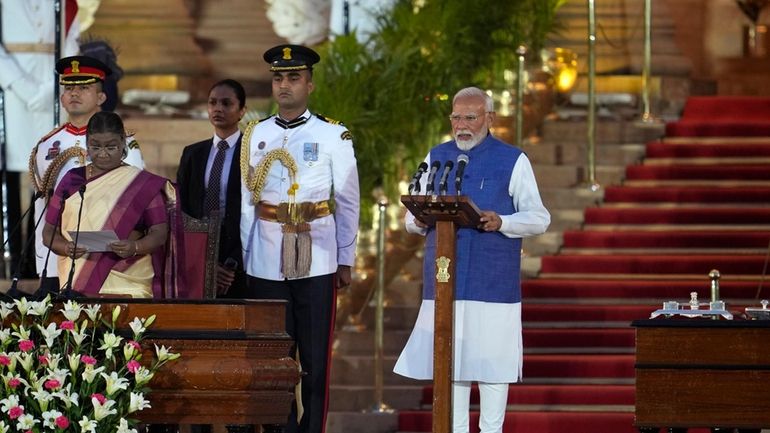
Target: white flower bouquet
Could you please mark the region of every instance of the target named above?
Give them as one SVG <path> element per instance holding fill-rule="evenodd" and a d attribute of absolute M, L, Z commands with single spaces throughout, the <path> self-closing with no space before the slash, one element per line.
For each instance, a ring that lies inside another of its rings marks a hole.
<path fill-rule="evenodd" d="M 146 396 L 150 391 L 148 384 L 161 365 L 180 357 L 163 346 L 155 346 L 155 357 L 143 360 L 142 340 L 146 329 L 156 320 L 154 315 L 148 318 L 134 318 L 129 324 L 130 330 L 119 331 L 116 327 L 122 309 L 118 306 L 113 307 L 110 317 L 104 317 L 99 304 L 81 305 L 71 300 L 66 302 L 57 312 L 48 296 L 45 300 L 29 302 L 24 298 L 10 302 L 0 302 L 0 412 L 0 433 L 87 433 L 136 433 L 136 413 L 151 406 Z"/>

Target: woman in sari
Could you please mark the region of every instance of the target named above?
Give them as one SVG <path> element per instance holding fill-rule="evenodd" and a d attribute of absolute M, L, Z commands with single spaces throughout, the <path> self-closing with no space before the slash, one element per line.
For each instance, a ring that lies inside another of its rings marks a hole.
<path fill-rule="evenodd" d="M 179 236 L 175 235 L 179 227 L 175 210 L 177 201 L 174 187 L 168 180 L 124 163 L 127 151 L 123 121 L 116 113 L 100 112 L 93 115 L 88 123 L 86 135 L 86 150 L 91 163 L 71 170 L 65 174 L 49 204 L 44 231 L 44 242 L 57 254 L 60 276 L 71 274 L 71 289 L 87 296 L 105 296 L 118 295 L 142 298 L 164 298 L 180 296 L 177 292 L 179 274 L 174 271 L 180 267 L 176 261 Z M 108 244 L 102 251 L 89 251 L 83 244 L 77 245 L 71 234 L 92 231 L 114 231 L 119 240 Z"/>

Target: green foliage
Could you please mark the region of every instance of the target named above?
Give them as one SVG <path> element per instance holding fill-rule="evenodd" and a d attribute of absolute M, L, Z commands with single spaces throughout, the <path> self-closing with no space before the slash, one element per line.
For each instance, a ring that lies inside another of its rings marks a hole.
<path fill-rule="evenodd" d="M 474 85 L 488 87 L 493 85 L 501 64 L 514 68 L 516 48 L 522 43 L 540 49 L 553 26 L 555 12 L 566 0 L 478 0 L 461 2 L 456 0 L 395 0 L 392 9 L 377 17 L 378 29 L 366 42 L 358 42 L 355 34 L 340 36 L 318 48 L 323 61 L 315 68 L 314 79 L 317 88 L 311 97 L 311 107 L 315 111 L 343 121 L 353 134 L 358 162 L 362 197 L 362 223 L 368 223 L 374 199 L 370 192 L 380 186 L 392 200 L 396 196 L 399 181 L 409 175 L 424 157 L 430 147 L 438 143 L 442 135 L 449 132 L 447 116 L 451 110 L 451 96 L 461 88 Z"/>

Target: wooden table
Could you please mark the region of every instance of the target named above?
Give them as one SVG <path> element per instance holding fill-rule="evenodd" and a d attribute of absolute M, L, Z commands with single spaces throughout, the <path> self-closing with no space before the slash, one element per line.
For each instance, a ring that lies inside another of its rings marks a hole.
<path fill-rule="evenodd" d="M 770 321 L 723 320 L 662 318 L 658 319 L 634 321 L 631 325 L 636 328 L 636 390 L 635 425 L 642 431 L 656 431 L 660 427 L 678 428 L 699 427 L 757 429 L 770 427 Z"/>
<path fill-rule="evenodd" d="M 282 424 L 286 421 L 294 395 L 294 388 L 300 377 L 300 370 L 296 361 L 289 356 L 293 342 L 285 330 L 285 301 L 221 300 L 194 301 L 102 300 L 103 312 L 117 303 L 123 308 L 121 327 L 128 328 L 128 323 L 135 317 L 146 318 L 155 313 L 156 321 L 147 331 L 146 342 L 163 345 L 182 355 L 178 360 L 165 365 L 152 380 L 150 384 L 152 391 L 149 398 L 153 407 L 139 412 L 139 418 L 145 423 L 193 424 Z"/>

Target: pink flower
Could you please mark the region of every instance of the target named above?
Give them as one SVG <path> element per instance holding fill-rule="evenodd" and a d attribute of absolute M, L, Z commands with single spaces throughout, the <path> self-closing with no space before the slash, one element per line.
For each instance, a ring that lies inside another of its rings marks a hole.
<path fill-rule="evenodd" d="M 53 390 L 58 389 L 61 385 L 61 384 L 58 380 L 54 379 L 49 379 L 44 382 L 44 387 L 49 390 Z"/>
<path fill-rule="evenodd" d="M 9 418 L 13 420 L 18 418 L 23 415 L 24 415 L 24 410 L 22 406 L 16 406 L 9 409 Z"/>
<path fill-rule="evenodd" d="M 48 363 L 48 359 L 46 355 L 39 355 L 38 358 L 39 363 L 42 365 L 47 365 Z"/>
<path fill-rule="evenodd" d="M 88 355 L 83 355 L 81 357 L 81 361 L 85 364 L 90 365 L 94 365 L 98 362 L 97 361 L 95 358 Z"/>
<path fill-rule="evenodd" d="M 9 357 L 6 355 L 0 355 L 0 365 L 6 366 L 10 365 L 11 361 L 10 357 Z"/>
<path fill-rule="evenodd" d="M 75 326 L 74 322 L 72 321 L 67 320 L 60 323 L 59 328 L 65 330 L 73 330 Z"/>
<path fill-rule="evenodd" d="M 91 396 L 92 400 L 93 399 L 95 398 L 99 403 L 103 405 L 106 401 L 106 399 L 103 394 L 97 393 L 93 393 Z"/>
<path fill-rule="evenodd" d="M 33 430 L 28 430 L 24 433 L 34 433 Z"/>
<path fill-rule="evenodd" d="M 136 350 L 141 350 L 141 345 L 137 342 L 133 340 L 131 340 L 126 343 L 130 345 Z"/>
<path fill-rule="evenodd" d="M 134 360 L 130 360 L 126 365 L 128 371 L 132 373 L 136 373 L 136 372 L 141 365 L 138 361 Z"/>
<path fill-rule="evenodd" d="M 69 419 L 65 416 L 64 415 L 57 417 L 55 420 L 56 427 L 63 430 L 68 428 L 70 424 Z"/>
<path fill-rule="evenodd" d="M 8 380 L 8 386 L 13 389 L 17 388 L 21 383 L 20 379 L 16 378 L 12 378 Z"/>
<path fill-rule="evenodd" d="M 35 343 L 31 340 L 23 340 L 19 341 L 19 349 L 24 352 L 27 352 L 35 348 Z"/>

